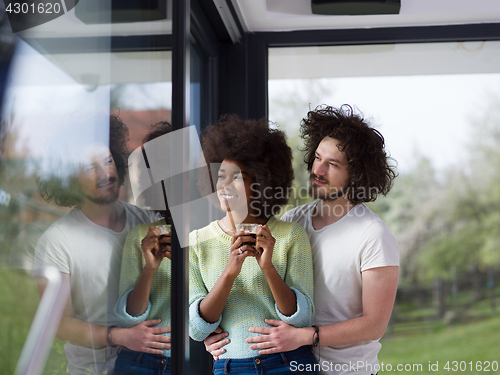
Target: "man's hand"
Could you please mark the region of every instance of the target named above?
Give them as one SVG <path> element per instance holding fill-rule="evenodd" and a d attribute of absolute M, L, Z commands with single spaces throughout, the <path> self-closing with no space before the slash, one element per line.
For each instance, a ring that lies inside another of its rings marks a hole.
<path fill-rule="evenodd" d="M 308 343 L 307 337 L 311 338 L 314 332 L 314 328 L 296 328 L 280 320 L 265 319 L 266 323 L 275 327 L 250 327 L 248 331 L 261 334 L 261 335 L 248 338 L 244 341 L 248 343 L 258 343 L 250 345 L 250 349 L 259 349 L 259 354 L 270 354 L 294 350 Z"/>
<path fill-rule="evenodd" d="M 113 328 L 111 331 L 112 340 L 114 344 L 126 346 L 130 350 L 152 354 L 163 354 L 163 349 L 171 349 L 171 337 L 162 335 L 162 334 L 171 332 L 171 327 L 153 327 L 161 322 L 161 318 L 155 320 L 149 320 L 138 324 L 131 328 Z"/>
<path fill-rule="evenodd" d="M 204 341 L 205 346 L 207 351 L 211 353 L 214 359 L 215 360 L 219 360 L 218 356 L 222 354 L 226 351 L 223 347 L 229 343 L 231 339 L 225 338 L 228 336 L 228 332 L 222 332 L 222 329 L 218 326 L 215 331 L 207 337 Z"/>

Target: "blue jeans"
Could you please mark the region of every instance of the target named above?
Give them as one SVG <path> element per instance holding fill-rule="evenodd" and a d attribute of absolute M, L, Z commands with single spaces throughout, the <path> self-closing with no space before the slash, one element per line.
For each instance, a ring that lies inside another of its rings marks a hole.
<path fill-rule="evenodd" d="M 244 359 L 221 359 L 215 362 L 214 367 L 214 375 L 232 374 L 245 375 L 254 375 L 301 374 L 318 374 L 318 369 L 315 368 L 316 360 L 309 346 L 305 346 L 292 351 L 266 355 L 262 355 L 255 357 Z"/>
<path fill-rule="evenodd" d="M 171 359 L 162 355 L 150 354 L 128 350 L 124 347 L 120 349 L 115 365 L 114 375 L 126 374 L 143 375 L 170 375 Z"/>

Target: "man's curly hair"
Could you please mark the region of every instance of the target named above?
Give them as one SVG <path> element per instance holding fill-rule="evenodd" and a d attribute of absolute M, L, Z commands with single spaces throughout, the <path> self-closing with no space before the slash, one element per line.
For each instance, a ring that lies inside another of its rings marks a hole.
<path fill-rule="evenodd" d="M 37 178 L 37 183 L 39 192 L 43 199 L 48 202 L 52 200 L 59 206 L 67 207 L 80 206 L 83 202 L 83 198 L 79 192 L 76 172 L 66 178 L 55 173 L 46 176 Z M 117 115 L 109 115 L 109 148 L 117 169 L 119 187 L 123 184 L 128 170 L 127 160 L 128 154 L 127 144 L 129 132 L 127 127 Z M 63 136 L 60 142 L 72 142 Z M 78 147 L 72 151 L 78 152 Z M 71 135 L 76 138 L 79 135 Z"/>
<path fill-rule="evenodd" d="M 144 144 L 163 135 L 170 133 L 172 131 L 172 127 L 170 123 L 166 121 L 160 121 L 160 122 L 150 126 L 150 131 L 145 137 L 142 142 Z"/>
<path fill-rule="evenodd" d="M 347 194 L 347 198 L 353 203 L 376 201 L 378 194 L 386 195 L 391 189 L 393 180 L 397 175 L 394 169 L 389 163 L 390 158 L 385 151 L 385 144 L 384 139 L 380 132 L 367 124 L 361 114 L 356 114 L 351 106 L 344 104 L 339 108 L 323 105 L 317 107 L 313 110 L 308 112 L 307 117 L 302 120 L 300 130 L 301 136 L 305 142 L 305 154 L 304 161 L 307 165 L 309 172 L 311 172 L 317 147 L 325 137 L 333 138 L 339 141 L 338 148 L 344 155 L 348 163 L 347 169 L 350 177 L 350 182 Z"/>
<path fill-rule="evenodd" d="M 225 159 L 242 163 L 253 178 L 251 207 L 263 217 L 274 216 L 282 205 L 286 204 L 293 179 L 292 154 L 291 148 L 287 144 L 284 132 L 269 127 L 268 119 L 254 120 L 242 120 L 239 116 L 232 114 L 222 115 L 217 125 L 213 125 L 206 128 L 202 135 L 202 146 L 204 157 L 210 169 L 210 163 L 220 163 Z M 210 187 L 200 174 L 199 186 L 203 195 L 207 195 L 212 192 Z M 216 175 L 219 170 L 209 170 L 213 185 L 216 186 Z"/>

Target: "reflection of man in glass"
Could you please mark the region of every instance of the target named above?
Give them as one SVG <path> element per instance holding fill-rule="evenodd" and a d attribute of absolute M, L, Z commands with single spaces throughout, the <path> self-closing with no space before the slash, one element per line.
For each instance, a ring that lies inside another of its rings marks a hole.
<path fill-rule="evenodd" d="M 133 350 L 139 349 L 162 352 L 167 338 L 158 334 L 167 332 L 164 327 L 152 328 L 159 320 L 146 321 L 131 328 L 115 328 L 116 322 L 114 309 L 118 296 L 118 287 L 123 245 L 129 230 L 139 224 L 152 222 L 156 219 L 155 214 L 118 200 L 119 188 L 123 184 L 127 169 L 125 159 L 128 130 L 117 116 L 109 116 L 109 148 L 107 144 L 107 128 L 101 115 L 92 133 L 82 124 L 71 131 L 62 132 L 51 140 L 48 150 L 50 158 L 56 159 L 55 167 L 38 180 L 41 195 L 47 200 L 54 200 L 59 206 L 74 207 L 68 214 L 50 226 L 38 242 L 35 257 L 37 265 L 49 264 L 59 269 L 63 274 L 63 280 L 71 285 L 71 294 L 57 334 L 58 339 L 66 340 L 65 349 L 68 360 L 68 371 L 72 374 L 112 374 L 117 353 L 115 345 L 123 345 Z M 90 141 L 84 136 L 91 133 Z M 105 135 L 99 137 L 99 131 Z"/>

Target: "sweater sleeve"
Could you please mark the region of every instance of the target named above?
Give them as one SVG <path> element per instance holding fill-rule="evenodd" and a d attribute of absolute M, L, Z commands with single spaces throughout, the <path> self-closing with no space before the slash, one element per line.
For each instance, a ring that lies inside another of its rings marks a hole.
<path fill-rule="evenodd" d="M 151 308 L 151 303 L 152 302 L 148 301 L 148 306 L 145 312 L 138 316 L 133 316 L 129 314 L 126 309 L 128 297 L 132 289 L 131 289 L 122 296 L 118 301 L 116 309 L 116 313 L 118 321 L 118 326 L 125 328 L 129 328 L 146 320 L 150 312 Z"/>
<path fill-rule="evenodd" d="M 281 320 L 296 327 L 306 327 L 311 325 L 314 313 L 313 296 L 313 286 L 314 282 L 313 275 L 312 255 L 308 237 L 304 229 L 294 222 L 289 237 L 288 252 L 287 270 L 284 282 L 295 292 L 297 303 L 297 311 L 291 316 L 286 316 L 281 313 L 275 304 L 276 311 Z"/>
<path fill-rule="evenodd" d="M 189 334 L 192 339 L 198 341 L 202 341 L 212 333 L 219 325 L 222 319 L 222 314 L 217 321 L 213 323 L 209 323 L 204 320 L 199 313 L 199 305 L 203 298 L 199 298 L 189 305 Z"/>
<path fill-rule="evenodd" d="M 208 291 L 203 280 L 197 254 L 198 249 L 197 236 L 197 231 L 193 231 L 190 235 L 189 240 L 190 247 L 189 272 L 189 334 L 192 339 L 198 341 L 202 341 L 216 329 L 220 323 L 222 318 L 222 314 L 216 323 L 207 323 L 199 314 L 199 304 L 208 293 Z"/>
<path fill-rule="evenodd" d="M 131 316 L 126 311 L 127 299 L 129 294 L 135 287 L 141 275 L 143 266 L 143 257 L 141 243 L 143 237 L 142 228 L 145 225 L 138 225 L 130 231 L 126 239 L 123 252 L 120 276 L 119 291 L 119 299 L 115 311 L 120 327 L 130 327 L 147 319 L 151 305 L 149 301 L 147 312 L 139 316 Z"/>

